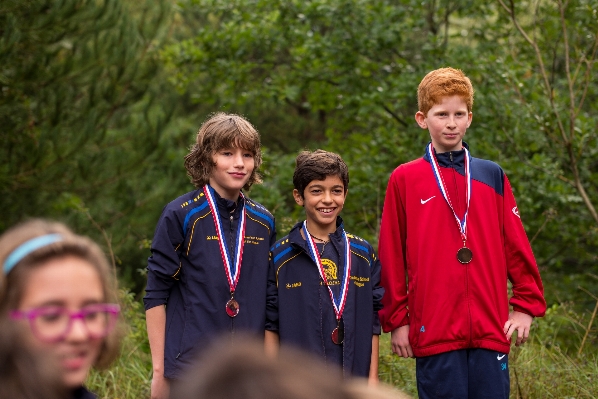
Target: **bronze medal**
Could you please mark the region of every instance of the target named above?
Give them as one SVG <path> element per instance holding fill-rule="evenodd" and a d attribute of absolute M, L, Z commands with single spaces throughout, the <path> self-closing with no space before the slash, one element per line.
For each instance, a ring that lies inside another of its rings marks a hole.
<path fill-rule="evenodd" d="M 226 304 L 226 312 L 228 316 L 232 318 L 238 315 L 239 311 L 239 305 L 237 301 L 233 298 L 231 298 Z"/>
<path fill-rule="evenodd" d="M 473 257 L 472 251 L 468 248 L 464 246 L 464 247 L 460 248 L 457 253 L 457 257 L 458 261 L 462 264 L 466 264 L 470 263 Z"/>
<path fill-rule="evenodd" d="M 240 213 L 240 217 L 237 235 L 233 253 L 229 253 L 228 247 L 220 220 L 218 214 L 214 195 L 215 191 L 208 185 L 204 185 L 203 190 L 212 214 L 217 236 L 225 272 L 230 289 L 231 298 L 227 302 L 225 308 L 227 315 L 232 318 L 237 316 L 239 312 L 239 304 L 234 298 L 235 289 L 239 279 L 242 262 L 243 249 L 245 236 L 246 210 L 242 209 Z M 245 197 L 241 192 L 240 195 L 242 202 L 242 207 L 245 208 Z M 230 216 L 232 222 L 233 216 Z"/>
<path fill-rule="evenodd" d="M 342 318 L 338 320 L 337 326 L 332 332 L 331 336 L 333 343 L 337 345 L 341 345 L 343 343 L 344 339 L 344 323 L 342 319 Z"/>
<path fill-rule="evenodd" d="M 440 190 L 445 200 L 452 212 L 458 226 L 463 244 L 463 247 L 457 251 L 457 260 L 462 264 L 469 264 L 473 258 L 473 254 L 471 250 L 465 246 L 467 238 L 467 219 L 470 205 L 471 193 L 471 175 L 469 153 L 468 149 L 464 145 L 463 149 L 465 154 L 464 159 L 466 186 L 466 208 L 462 219 L 459 218 L 454 209 L 446 189 L 446 185 L 442 176 L 432 143 L 430 143 L 427 148 L 427 152 L 435 179 Z M 422 198 L 422 205 L 424 202 Z"/>
<path fill-rule="evenodd" d="M 336 298 L 328 282 L 316 243 L 313 239 L 313 235 L 311 235 L 307 229 L 307 221 L 304 221 L 302 229 L 309 248 L 309 255 L 317 266 L 322 281 L 327 287 L 331 300 L 333 308 L 337 321 L 337 327 L 332 330 L 331 337 L 333 343 L 340 346 L 344 340 L 344 324 L 342 316 L 347 299 L 349 287 L 351 266 L 351 254 L 349 238 L 343 229 L 343 237 L 345 242 L 344 249 L 345 268 L 343 275 L 342 284 L 340 288 L 340 297 Z"/>

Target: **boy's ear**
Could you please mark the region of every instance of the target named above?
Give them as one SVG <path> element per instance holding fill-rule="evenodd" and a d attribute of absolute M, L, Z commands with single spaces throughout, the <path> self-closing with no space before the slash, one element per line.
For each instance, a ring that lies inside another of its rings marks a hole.
<path fill-rule="evenodd" d="M 293 196 L 296 202 L 299 206 L 304 206 L 304 200 L 303 198 L 297 189 L 294 189 L 293 192 Z"/>
<path fill-rule="evenodd" d="M 418 124 L 422 129 L 426 129 L 427 128 L 427 124 L 425 120 L 426 118 L 426 116 L 420 111 L 418 111 L 415 115 L 415 119 Z"/>
<path fill-rule="evenodd" d="M 469 111 L 468 118 L 467 128 L 469 128 L 472 122 L 473 113 Z"/>

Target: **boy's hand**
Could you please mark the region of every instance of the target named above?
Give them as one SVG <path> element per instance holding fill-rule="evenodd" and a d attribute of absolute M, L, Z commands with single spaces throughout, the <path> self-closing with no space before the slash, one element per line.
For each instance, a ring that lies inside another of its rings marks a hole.
<path fill-rule="evenodd" d="M 516 346 L 519 346 L 527 341 L 533 317 L 527 314 L 520 312 L 516 311 L 512 311 L 509 315 L 509 319 L 505 324 L 503 329 L 507 339 L 510 343 L 511 337 L 515 330 L 517 330 Z"/>
<path fill-rule="evenodd" d="M 413 352 L 411 346 L 409 342 L 409 325 L 405 325 L 396 329 L 391 332 L 391 347 L 393 352 L 399 356 L 406 358 L 414 357 Z"/>
<path fill-rule="evenodd" d="M 170 394 L 170 384 L 168 380 L 164 376 L 160 374 L 154 374 L 151 383 L 151 399 L 168 399 Z"/>

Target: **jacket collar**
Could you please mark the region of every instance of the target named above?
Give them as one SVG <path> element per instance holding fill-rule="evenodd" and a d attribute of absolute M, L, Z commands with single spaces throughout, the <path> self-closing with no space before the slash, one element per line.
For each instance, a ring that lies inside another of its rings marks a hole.
<path fill-rule="evenodd" d="M 219 214 L 227 218 L 230 216 L 231 212 L 233 212 L 235 219 L 239 216 L 239 204 L 241 200 L 241 196 L 237 197 L 237 201 L 234 201 L 221 197 L 216 190 L 213 190 L 215 201 L 217 205 Z"/>
<path fill-rule="evenodd" d="M 452 167 L 456 169 L 460 170 L 464 168 L 464 163 L 465 151 L 463 150 L 453 151 L 441 153 L 437 153 L 434 148 L 434 152 L 436 156 L 439 166 L 447 168 Z M 431 162 L 427 152 L 427 145 L 424 150 L 424 154 L 423 158 L 428 162 Z M 467 143 L 463 141 L 462 143 L 463 147 L 469 149 L 469 147 Z M 471 162 L 472 158 L 469 152 L 469 161 Z"/>
<path fill-rule="evenodd" d="M 289 233 L 289 238 L 290 244 L 303 250 L 309 254 L 308 244 L 301 234 L 302 224 L 303 226 L 303 221 L 301 221 L 293 226 L 293 227 Z M 329 235 L 330 242 L 336 249 L 340 254 L 344 245 L 344 241 L 343 236 L 344 226 L 342 218 L 338 215 L 336 222 L 336 231 Z"/>

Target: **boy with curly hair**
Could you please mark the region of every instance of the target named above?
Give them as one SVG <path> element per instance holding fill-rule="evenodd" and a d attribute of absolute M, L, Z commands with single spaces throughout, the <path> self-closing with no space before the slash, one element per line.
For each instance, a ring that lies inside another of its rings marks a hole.
<path fill-rule="evenodd" d="M 194 146 L 185 158 L 185 165 L 189 176 L 197 189 L 182 196 L 166 205 L 158 222 L 151 248 L 152 255 L 148 258 L 148 279 L 144 301 L 153 367 L 152 398 L 168 398 L 171 379 L 178 379 L 192 363 L 196 352 L 206 347 L 213 338 L 228 333 L 233 340 L 236 332 L 249 333 L 263 338 L 269 249 L 275 241 L 275 225 L 273 215 L 261 205 L 245 196 L 241 190 L 261 181 L 257 171 L 261 163 L 260 141 L 258 132 L 246 119 L 234 114 L 216 113 L 200 127 Z"/>

